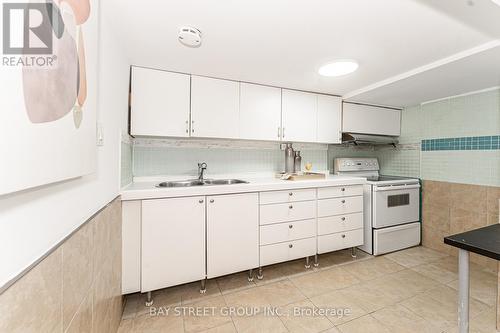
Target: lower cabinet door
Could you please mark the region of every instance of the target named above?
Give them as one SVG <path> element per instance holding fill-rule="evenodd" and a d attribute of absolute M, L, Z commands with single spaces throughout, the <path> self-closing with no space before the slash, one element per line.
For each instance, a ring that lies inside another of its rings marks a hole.
<path fill-rule="evenodd" d="M 207 197 L 207 277 L 212 278 L 258 267 L 259 263 L 259 202 L 257 193 L 211 196 Z"/>
<path fill-rule="evenodd" d="M 141 275 L 141 291 L 145 292 L 203 279 L 205 278 L 205 197 L 187 197 L 183 198 L 142 200 Z"/>
<path fill-rule="evenodd" d="M 315 236 L 310 238 L 281 243 L 262 246 L 260 248 L 260 266 L 264 266 L 296 259 L 316 255 L 316 240 Z"/>
<path fill-rule="evenodd" d="M 362 245 L 363 243 L 363 229 L 354 230 L 326 235 L 318 236 L 318 253 L 324 253 Z"/>

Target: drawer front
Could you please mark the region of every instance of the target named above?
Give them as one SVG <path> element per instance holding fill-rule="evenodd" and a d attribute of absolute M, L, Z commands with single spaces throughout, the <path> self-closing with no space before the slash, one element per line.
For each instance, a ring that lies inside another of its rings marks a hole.
<path fill-rule="evenodd" d="M 260 192 L 260 204 L 266 204 L 283 203 L 301 201 L 312 200 L 316 200 L 316 189 L 303 189 L 284 191 Z"/>
<path fill-rule="evenodd" d="M 363 228 L 363 213 L 357 213 L 353 214 L 348 214 L 331 216 L 318 218 L 318 235 L 322 235 L 340 232 L 346 231 Z"/>
<path fill-rule="evenodd" d="M 299 202 L 294 202 L 281 204 L 263 205 L 260 206 L 260 224 L 263 225 L 284 222 L 309 219 L 316 217 L 316 201 L 303 201 Z"/>
<path fill-rule="evenodd" d="M 318 199 L 330 198 L 341 197 L 354 196 L 358 196 L 363 195 L 363 185 L 352 185 L 350 186 L 340 186 L 330 187 L 318 188 Z"/>
<path fill-rule="evenodd" d="M 363 245 L 363 229 L 358 229 L 345 232 L 336 233 L 327 235 L 323 235 L 318 237 L 318 253 L 324 253 L 343 249 Z"/>
<path fill-rule="evenodd" d="M 315 237 L 316 233 L 316 228 L 315 219 L 306 220 L 284 223 L 265 225 L 260 227 L 260 245 L 265 245 L 289 241 L 306 238 Z"/>
<path fill-rule="evenodd" d="M 261 246 L 260 249 L 260 266 L 264 266 L 296 259 L 308 256 L 312 256 L 316 254 L 316 237 L 287 242 L 269 245 Z"/>
<path fill-rule="evenodd" d="M 326 199 L 318 200 L 318 217 L 322 217 L 334 215 L 338 215 L 361 212 L 363 211 L 363 196 L 357 196 L 355 197 L 349 197 Z"/>

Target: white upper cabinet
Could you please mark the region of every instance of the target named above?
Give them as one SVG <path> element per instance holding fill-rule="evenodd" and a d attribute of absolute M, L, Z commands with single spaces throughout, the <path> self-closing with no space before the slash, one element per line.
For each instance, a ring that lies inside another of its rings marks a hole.
<path fill-rule="evenodd" d="M 240 111 L 239 126 L 241 139 L 266 140 L 280 140 L 281 134 L 281 89 L 277 88 L 245 83 L 240 83 Z"/>
<path fill-rule="evenodd" d="M 310 142 L 315 142 L 317 137 L 317 94 L 282 89 L 282 140 L 285 141 Z"/>
<path fill-rule="evenodd" d="M 190 75 L 169 72 L 137 67 L 132 67 L 131 90 L 131 135 L 144 136 L 162 136 L 185 137 L 189 136 L 190 87 Z"/>
<path fill-rule="evenodd" d="M 191 89 L 191 136 L 196 137 L 219 138 L 239 138 L 239 82 L 196 76 L 192 76 Z"/>
<path fill-rule="evenodd" d="M 340 97 L 325 95 L 317 95 L 317 142 L 330 144 L 337 143 L 341 143 L 342 112 L 342 100 Z"/>
<path fill-rule="evenodd" d="M 355 104 L 351 103 L 343 103 L 343 132 L 352 133 L 368 134 L 394 136 L 399 136 L 400 134 L 401 110 L 379 107 Z"/>

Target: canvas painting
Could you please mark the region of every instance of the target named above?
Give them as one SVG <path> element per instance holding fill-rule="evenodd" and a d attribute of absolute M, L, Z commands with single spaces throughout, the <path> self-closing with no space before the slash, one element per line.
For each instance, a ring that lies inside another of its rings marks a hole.
<path fill-rule="evenodd" d="M 3 52 L 0 70 L 0 126 L 1 132 L 0 195 L 91 174 L 95 170 L 96 160 L 97 67 L 98 63 L 98 1 L 82 0 L 3 2 L 1 31 Z"/>

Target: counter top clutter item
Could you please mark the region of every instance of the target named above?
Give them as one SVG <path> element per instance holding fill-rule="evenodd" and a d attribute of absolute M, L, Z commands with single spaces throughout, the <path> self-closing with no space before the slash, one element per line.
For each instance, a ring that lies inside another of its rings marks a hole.
<path fill-rule="evenodd" d="M 458 314 L 458 324 L 460 333 L 469 332 L 469 292 L 470 285 L 469 276 L 469 252 L 471 252 L 497 260 L 500 260 L 500 224 L 497 224 L 449 236 L 444 238 L 444 243 L 459 248 L 459 254 L 458 261 L 459 267 Z M 499 309 L 499 304 L 497 300 L 497 314 Z"/>
<path fill-rule="evenodd" d="M 302 158 L 300 154 L 300 151 L 295 151 L 294 168 L 295 173 L 296 173 L 300 172 L 302 168 L 301 169 L 302 162 Z"/>
<path fill-rule="evenodd" d="M 276 175 L 276 179 L 277 178 L 284 180 L 288 180 L 295 181 L 304 180 L 325 179 L 326 177 L 327 176 L 323 173 L 305 172 L 296 172 L 292 173 L 280 173 Z"/>
<path fill-rule="evenodd" d="M 286 144 L 285 155 L 285 172 L 288 173 L 293 173 L 295 170 L 295 153 L 292 147 L 292 143 L 288 143 Z"/>

